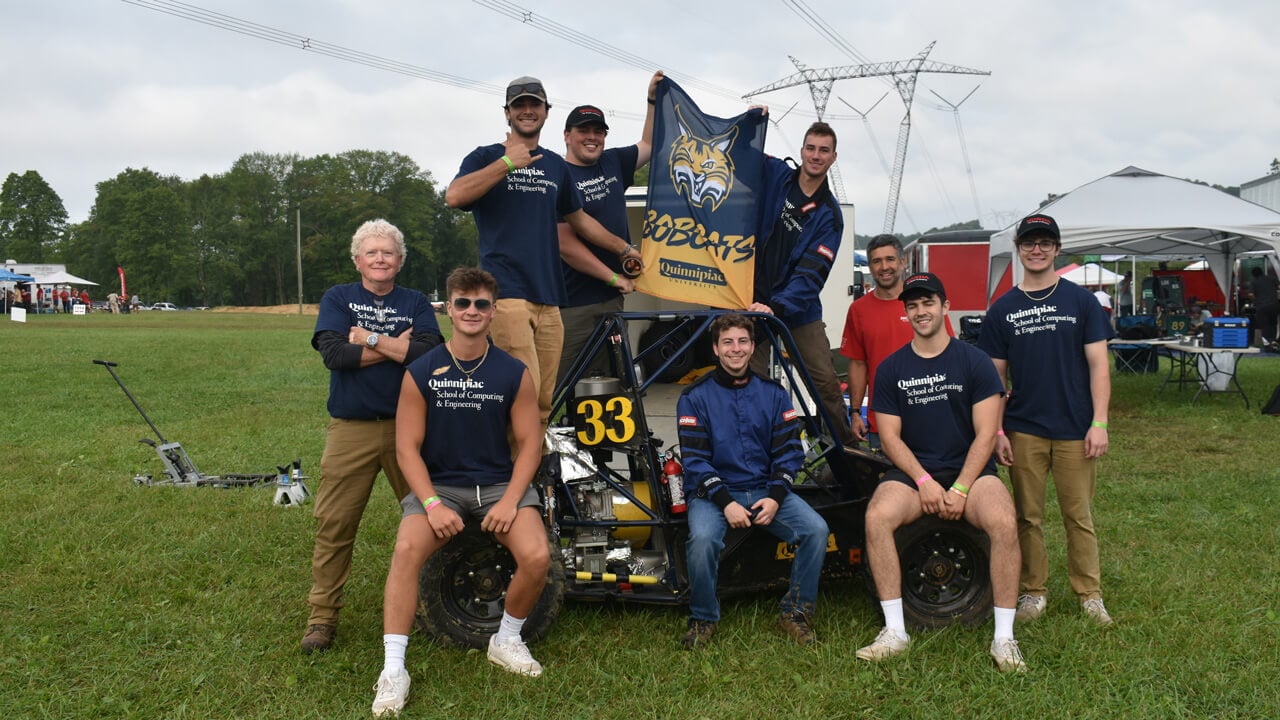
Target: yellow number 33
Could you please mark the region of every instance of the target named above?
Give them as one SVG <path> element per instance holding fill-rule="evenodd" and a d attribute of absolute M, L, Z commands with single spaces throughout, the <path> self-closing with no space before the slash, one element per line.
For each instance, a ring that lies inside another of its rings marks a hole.
<path fill-rule="evenodd" d="M 606 439 L 613 443 L 623 444 L 634 438 L 636 427 L 632 417 L 633 405 L 630 399 L 624 396 L 612 396 L 603 401 L 597 398 L 582 399 L 577 405 L 576 412 L 580 420 L 577 435 L 579 442 L 589 446 L 599 445 Z"/>

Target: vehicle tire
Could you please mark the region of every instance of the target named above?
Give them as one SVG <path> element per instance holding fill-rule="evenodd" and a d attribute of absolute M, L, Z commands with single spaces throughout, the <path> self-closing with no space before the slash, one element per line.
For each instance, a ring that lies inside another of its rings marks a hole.
<path fill-rule="evenodd" d="M 993 593 L 989 573 L 990 543 L 986 534 L 962 521 L 946 521 L 934 516 L 928 516 L 897 530 L 895 536 L 900 562 L 904 618 L 909 627 L 921 629 L 942 627 L 956 623 L 972 626 L 982 624 L 991 616 Z"/>
<path fill-rule="evenodd" d="M 688 338 L 688 332 L 681 332 L 663 342 L 642 359 L 642 365 L 647 375 L 654 378 L 653 373 L 669 358 L 675 357 L 670 366 L 661 375 L 655 376 L 657 381 L 667 383 L 674 382 L 689 373 L 695 366 L 696 354 L 693 346 L 680 350 Z M 671 322 L 654 322 L 640 337 L 640 347 L 641 351 L 655 344 L 675 326 Z"/>
<path fill-rule="evenodd" d="M 515 562 L 508 550 L 496 541 L 491 534 L 480 531 L 478 525 L 468 524 L 465 530 L 433 555 L 423 567 L 419 581 L 418 623 L 420 628 L 442 644 L 457 647 L 485 649 L 491 636 L 498 630 L 504 609 L 504 598 L 515 568 Z M 551 560 L 543 592 L 523 626 L 522 634 L 526 642 L 535 642 L 543 638 L 554 623 L 562 606 L 565 580 L 559 549 L 548 532 Z"/>

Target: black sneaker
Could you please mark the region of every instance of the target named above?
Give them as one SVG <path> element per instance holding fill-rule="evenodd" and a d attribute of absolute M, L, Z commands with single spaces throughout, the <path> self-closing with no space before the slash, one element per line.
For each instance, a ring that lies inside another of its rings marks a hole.
<path fill-rule="evenodd" d="M 688 621 L 688 629 L 681 641 L 686 648 L 692 649 L 704 645 L 710 641 L 716 630 L 717 623 L 690 618 Z"/>
<path fill-rule="evenodd" d="M 310 654 L 315 651 L 326 651 L 331 647 L 336 631 L 336 626 L 325 624 L 314 624 L 309 625 L 300 643 L 301 649 L 304 654 Z"/>

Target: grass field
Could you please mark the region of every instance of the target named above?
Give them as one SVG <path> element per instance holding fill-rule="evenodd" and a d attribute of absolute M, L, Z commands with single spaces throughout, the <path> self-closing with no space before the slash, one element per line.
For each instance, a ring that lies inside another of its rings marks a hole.
<path fill-rule="evenodd" d="M 317 472 L 323 443 L 327 374 L 309 343 L 313 317 L 152 312 L 136 316 L 34 317 L 25 325 L 0 320 L 4 404 L 0 414 L 0 498 L 0 718 L 366 718 L 381 663 L 381 593 L 398 513 L 389 489 L 380 484 L 362 526 L 336 647 L 327 654 L 305 657 L 296 648 L 305 622 L 313 520 L 308 509 L 275 508 L 269 488 L 233 490 L 135 487 L 134 473 L 160 471 L 154 451 L 135 442 L 150 431 L 96 358 L 109 359 L 167 439 L 180 442 L 206 473 L 268 472 L 298 456 L 307 472 Z M 1247 412 L 1237 396 L 1209 396 L 1191 406 L 1190 391 L 1159 390 L 1160 377 L 1117 375 L 1111 417 L 1111 452 L 1102 463 L 1096 507 L 1107 605 L 1118 622 L 1102 631 L 1082 619 L 1070 595 L 1057 514 L 1047 524 L 1052 563 L 1049 613 L 1038 623 L 1017 628 L 1031 672 L 1022 678 L 997 675 L 986 656 L 991 627 L 917 633 L 908 657 L 874 666 L 855 660 L 853 650 L 875 637 L 880 617 L 858 584 L 825 586 L 820 600 L 817 648 L 796 648 L 775 627 L 775 597 L 763 596 L 727 602 L 720 635 L 703 653 L 680 651 L 681 610 L 568 604 L 548 639 L 532 648 L 547 670 L 535 681 L 490 668 L 482 653 L 445 649 L 415 635 L 408 651 L 414 686 L 404 717 L 439 718 L 1260 718 L 1280 715 L 1280 529 L 1280 418 L 1260 415 L 1257 407 L 1280 381 L 1280 357 L 1245 359 L 1239 376 L 1254 405 Z"/>

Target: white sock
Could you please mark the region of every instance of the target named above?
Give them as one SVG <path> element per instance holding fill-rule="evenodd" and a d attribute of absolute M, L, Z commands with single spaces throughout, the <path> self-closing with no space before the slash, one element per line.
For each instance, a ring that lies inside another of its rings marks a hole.
<path fill-rule="evenodd" d="M 497 643 L 502 644 L 518 641 L 522 642 L 521 633 L 525 618 L 517 618 L 513 617 L 504 611 L 499 629 L 495 636 Z"/>
<path fill-rule="evenodd" d="M 893 631 L 901 637 L 908 637 L 905 626 L 903 611 L 902 598 L 899 598 L 880 602 L 885 619 L 886 627 Z"/>
<path fill-rule="evenodd" d="M 994 623 L 995 627 L 993 640 L 998 640 L 1003 638 L 1014 639 L 1014 621 L 1016 612 L 1016 608 L 1008 608 L 994 607 Z"/>
<path fill-rule="evenodd" d="M 408 635 L 392 634 L 384 634 L 384 675 L 393 675 L 405 670 L 405 659 L 408 640 Z"/>

